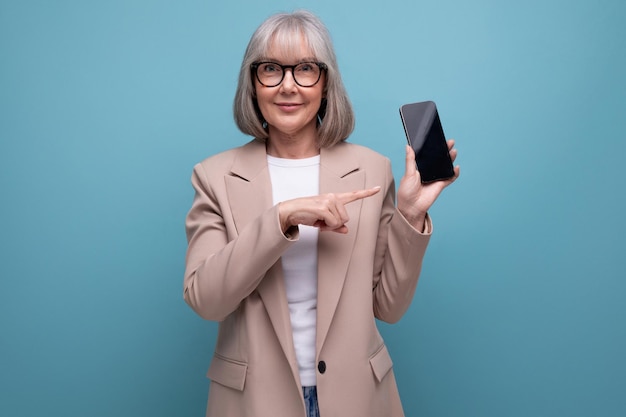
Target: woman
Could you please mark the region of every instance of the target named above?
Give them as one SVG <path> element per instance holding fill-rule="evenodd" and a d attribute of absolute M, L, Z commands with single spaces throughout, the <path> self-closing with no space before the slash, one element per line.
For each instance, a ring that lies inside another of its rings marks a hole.
<path fill-rule="evenodd" d="M 192 181 L 196 194 L 185 224 L 189 243 L 184 284 L 184 300 L 203 318 L 220 322 L 216 348 L 208 373 L 210 384 L 207 416 L 219 417 L 238 416 L 268 417 L 403 416 L 389 354 L 376 327 L 375 318 L 391 323 L 399 320 L 411 302 L 432 228 L 427 212 L 441 191 L 459 175 L 458 166 L 451 180 L 422 185 L 411 148 L 406 148 L 406 171 L 400 183 L 396 208 L 394 182 L 389 160 L 367 148 L 345 142 L 354 125 L 352 109 L 341 80 L 330 38 L 324 25 L 312 13 L 302 11 L 271 16 L 254 32 L 243 59 L 234 106 L 235 119 L 239 129 L 255 138 L 252 142 L 209 158 L 194 167 Z M 450 141 L 451 158 L 457 157 Z"/>

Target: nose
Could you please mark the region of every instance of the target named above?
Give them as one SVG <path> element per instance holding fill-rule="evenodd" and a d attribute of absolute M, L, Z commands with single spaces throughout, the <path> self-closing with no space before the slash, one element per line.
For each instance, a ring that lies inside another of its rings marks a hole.
<path fill-rule="evenodd" d="M 285 72 L 284 77 L 280 85 L 283 90 L 287 91 L 291 91 L 296 88 L 297 85 L 293 74 L 293 69 L 285 69 Z"/>

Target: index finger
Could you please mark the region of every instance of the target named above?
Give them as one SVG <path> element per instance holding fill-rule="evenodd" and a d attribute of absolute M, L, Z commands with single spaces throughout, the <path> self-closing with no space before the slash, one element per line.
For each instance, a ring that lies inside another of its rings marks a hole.
<path fill-rule="evenodd" d="M 340 202 L 344 204 L 347 204 L 354 201 L 372 196 L 379 192 L 381 188 L 380 186 L 376 186 L 369 189 L 365 189 L 348 192 L 342 193 L 338 193 L 337 197 Z"/>

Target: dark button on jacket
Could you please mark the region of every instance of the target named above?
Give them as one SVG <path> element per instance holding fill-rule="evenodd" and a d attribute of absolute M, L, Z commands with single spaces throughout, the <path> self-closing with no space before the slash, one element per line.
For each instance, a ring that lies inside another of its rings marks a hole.
<path fill-rule="evenodd" d="M 318 364 L 318 371 L 322 374 L 324 374 L 326 370 L 326 365 L 324 361 L 320 361 Z"/>

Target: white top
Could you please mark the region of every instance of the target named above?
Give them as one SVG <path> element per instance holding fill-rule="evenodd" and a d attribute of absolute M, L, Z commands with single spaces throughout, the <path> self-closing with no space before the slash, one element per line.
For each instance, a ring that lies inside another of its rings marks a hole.
<path fill-rule="evenodd" d="M 299 369 L 302 386 L 316 386 L 315 355 L 317 295 L 317 243 L 319 230 L 315 227 L 299 225 L 299 238 L 281 257 L 285 281 L 287 298 L 290 314 L 295 351 Z M 267 159 L 272 186 L 274 204 L 294 198 L 319 195 L 319 176 L 320 156 L 301 159 L 287 159 L 279 158 L 268 155 Z"/>

